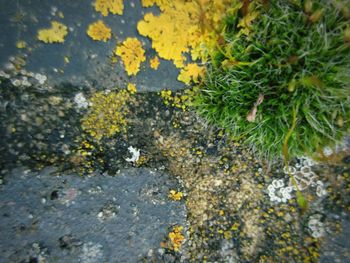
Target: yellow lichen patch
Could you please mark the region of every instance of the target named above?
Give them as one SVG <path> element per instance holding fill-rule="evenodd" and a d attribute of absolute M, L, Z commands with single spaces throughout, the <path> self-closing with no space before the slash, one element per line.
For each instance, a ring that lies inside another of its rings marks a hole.
<path fill-rule="evenodd" d="M 94 40 L 100 41 L 104 41 L 105 42 L 111 38 L 111 29 L 101 20 L 98 21 L 89 25 L 87 32 L 88 36 L 89 36 Z"/>
<path fill-rule="evenodd" d="M 159 66 L 160 63 L 158 57 L 156 56 L 150 60 L 150 67 L 155 70 L 157 70 Z"/>
<path fill-rule="evenodd" d="M 183 227 L 181 226 L 174 226 L 172 231 L 168 234 L 169 239 L 171 243 L 171 248 L 175 251 L 179 251 L 185 239 L 184 235 L 182 233 Z"/>
<path fill-rule="evenodd" d="M 165 105 L 170 105 L 177 108 L 181 109 L 185 111 L 192 105 L 195 94 L 198 92 L 198 87 L 195 87 L 191 89 L 186 89 L 186 90 L 180 93 L 174 94 L 169 90 L 162 90 L 159 95 L 161 96 Z"/>
<path fill-rule="evenodd" d="M 43 29 L 39 30 L 38 33 L 37 38 L 41 41 L 45 43 L 63 43 L 64 41 L 64 39 L 68 32 L 67 29 L 67 27 L 63 24 L 56 21 L 52 21 L 51 24 L 51 28 Z"/>
<path fill-rule="evenodd" d="M 91 106 L 89 113 L 82 119 L 82 128 L 89 134 L 93 137 L 98 140 L 102 139 L 104 137 L 110 137 L 119 132 L 126 130 L 126 126 L 127 122 L 126 117 L 129 112 L 128 104 L 131 100 L 130 93 L 125 90 L 122 90 L 118 92 L 111 92 L 107 94 L 101 92 L 95 93 L 90 100 Z"/>
<path fill-rule="evenodd" d="M 176 201 L 180 201 L 182 199 L 183 195 L 183 193 L 179 191 L 178 193 L 176 190 L 170 190 L 168 196 L 171 200 Z"/>
<path fill-rule="evenodd" d="M 136 38 L 127 38 L 122 44 L 122 45 L 116 47 L 115 51 L 115 54 L 121 57 L 124 64 L 125 69 L 128 75 L 136 75 L 140 69 L 140 64 L 146 60 L 146 58 L 144 54 L 145 52 L 140 41 Z"/>
<path fill-rule="evenodd" d="M 124 4 L 123 6 L 123 0 L 96 0 L 94 4 L 95 8 L 96 11 L 101 13 L 103 16 L 107 16 L 110 11 L 113 14 L 123 15 Z"/>
<path fill-rule="evenodd" d="M 136 85 L 132 83 L 128 83 L 127 88 L 127 89 L 131 94 L 135 94 L 137 91 Z"/>
<path fill-rule="evenodd" d="M 186 65 L 186 67 L 182 69 L 181 68 L 180 74 L 179 74 L 177 79 L 180 81 L 184 82 L 185 84 L 189 85 L 192 80 L 194 83 L 198 83 L 199 79 L 199 77 L 202 77 L 204 73 L 204 68 L 194 63 L 189 63 L 191 64 Z"/>
<path fill-rule="evenodd" d="M 25 41 L 21 40 L 20 40 L 16 42 L 16 46 L 18 49 L 22 49 L 26 48 L 27 44 Z"/>
<path fill-rule="evenodd" d="M 137 28 L 140 34 L 148 37 L 152 39 L 152 46 L 158 53 L 161 58 L 173 60 L 175 65 L 180 68 L 184 66 L 185 57 L 184 53 L 189 52 L 191 48 L 196 50 L 196 57 L 208 53 L 207 47 L 204 46 L 207 39 L 216 38 L 215 30 L 219 25 L 226 6 L 232 1 L 226 0 L 218 0 L 214 1 L 210 0 L 188 1 L 182 0 L 177 1 L 155 0 L 142 0 L 143 6 L 148 7 L 154 4 L 159 6 L 162 12 L 159 16 L 149 13 L 144 16 L 143 20 L 138 23 Z M 203 48 L 205 51 L 198 50 Z"/>

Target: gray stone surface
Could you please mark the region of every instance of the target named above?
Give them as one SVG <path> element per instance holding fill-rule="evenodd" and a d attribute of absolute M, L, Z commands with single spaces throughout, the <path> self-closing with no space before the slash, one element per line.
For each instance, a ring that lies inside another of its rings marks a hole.
<path fill-rule="evenodd" d="M 325 240 L 322 246 L 320 259 L 320 263 L 346 263 L 350 262 L 350 214 L 343 213 L 342 215 L 332 214 L 329 215 L 330 218 L 334 218 L 336 220 L 340 219 L 342 231 L 338 234 L 326 235 Z"/>
<path fill-rule="evenodd" d="M 151 41 L 147 38 L 140 36 L 137 32 L 136 23 L 142 19 L 144 14 L 148 12 L 160 12 L 155 8 L 142 8 L 139 0 L 125 1 L 124 13 L 122 16 L 110 14 L 106 17 L 95 11 L 92 5 L 94 1 L 78 0 L 74 1 L 52 0 L 30 0 L 20 1 L 0 0 L 0 49 L 0 69 L 5 68 L 11 56 L 21 55 L 27 59 L 25 69 L 47 75 L 49 84 L 53 85 L 66 82 L 76 85 L 98 86 L 102 89 L 113 88 L 117 86 L 125 87 L 128 81 L 136 83 L 139 91 L 158 91 L 165 88 L 174 90 L 183 88 L 184 84 L 176 80 L 178 71 L 171 61 L 161 60 L 159 68 L 155 71 L 149 67 L 149 59 L 154 57 L 156 53 L 151 47 Z M 125 72 L 120 57 L 116 64 L 111 65 L 111 58 L 117 42 L 121 42 L 128 37 L 136 37 L 143 42 L 147 60 L 141 64 L 141 70 L 136 76 L 128 77 Z M 36 39 L 38 29 L 50 27 L 52 19 L 65 24 L 70 29 L 63 44 L 45 44 Z M 94 41 L 87 36 L 86 31 L 89 24 L 101 19 L 112 29 L 112 39 L 107 42 Z M 27 42 L 29 48 L 23 49 L 16 49 L 16 43 L 19 39 Z M 64 57 L 69 57 L 70 62 L 65 64 Z M 63 12 L 64 18 L 58 16 L 59 12 Z"/>
<path fill-rule="evenodd" d="M 171 226 L 177 224 L 183 225 L 186 216 L 184 203 L 171 201 L 167 196 L 170 189 L 178 187 L 177 182 L 166 174 L 143 168 L 125 170 L 114 176 L 98 175 L 91 177 L 84 177 L 66 174 L 59 176 L 51 174 L 54 168 L 47 168 L 39 173 L 31 172 L 21 169 L 16 169 L 10 174 L 4 178 L 4 184 L 0 186 L 0 262 L 132 262 L 138 262 L 152 251 L 158 251 L 160 243 L 168 233 Z"/>

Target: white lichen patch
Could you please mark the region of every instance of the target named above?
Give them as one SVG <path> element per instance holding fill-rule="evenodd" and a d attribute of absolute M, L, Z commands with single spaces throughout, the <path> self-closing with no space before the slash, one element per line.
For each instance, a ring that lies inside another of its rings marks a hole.
<path fill-rule="evenodd" d="M 140 150 L 136 148 L 132 147 L 134 146 L 129 146 L 128 149 L 129 153 L 132 155 L 131 158 L 126 158 L 124 159 L 128 162 L 136 163 L 139 160 L 140 156 Z"/>
<path fill-rule="evenodd" d="M 294 178 L 296 183 L 299 190 L 305 190 L 311 187 L 315 187 L 315 192 L 318 197 L 324 197 L 327 193 L 324 184 L 319 178 L 317 174 L 313 171 L 312 167 L 317 163 L 311 159 L 307 157 L 299 157 L 297 163 L 293 166 L 288 166 L 284 167 L 284 173 Z M 289 181 L 289 186 L 296 190 L 296 188 L 291 178 Z"/>
<path fill-rule="evenodd" d="M 47 78 L 48 77 L 44 75 L 39 73 L 36 73 L 34 76 L 34 77 L 38 82 L 40 85 L 44 84 L 46 82 Z"/>
<path fill-rule="evenodd" d="M 288 200 L 292 198 L 291 194 L 294 189 L 290 186 L 285 186 L 285 184 L 283 180 L 281 179 L 277 180 L 273 180 L 271 184 L 267 187 L 269 198 L 270 196 L 270 201 L 279 203 L 281 202 L 286 203 L 287 201 Z"/>
<path fill-rule="evenodd" d="M 77 93 L 74 98 L 74 101 L 79 109 L 82 108 L 86 108 L 90 105 L 89 104 L 84 95 L 84 94 L 80 92 L 81 93 Z"/>
<path fill-rule="evenodd" d="M 91 242 L 89 242 L 83 245 L 83 247 L 81 257 L 80 255 L 81 262 L 88 263 L 94 263 L 101 262 L 103 254 L 103 246 L 100 244 L 95 244 Z"/>
<path fill-rule="evenodd" d="M 310 216 L 308 224 L 308 227 L 310 231 L 312 236 L 315 238 L 319 238 L 324 236 L 325 234 L 325 230 L 323 222 L 321 222 L 321 215 L 317 214 Z"/>

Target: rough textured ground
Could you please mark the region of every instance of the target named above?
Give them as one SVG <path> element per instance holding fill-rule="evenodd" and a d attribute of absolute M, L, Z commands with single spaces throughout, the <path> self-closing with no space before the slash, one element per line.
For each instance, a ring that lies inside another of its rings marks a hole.
<path fill-rule="evenodd" d="M 327 150 L 327 155 L 311 165 L 303 158 L 293 160 L 291 164 L 298 170 L 298 182 L 303 188 L 302 192 L 308 201 L 308 209 L 301 211 L 296 202 L 294 190 L 286 201 L 272 200 L 269 187 L 280 197 L 280 182 L 284 187 L 291 186 L 290 178 L 284 171 L 281 159 L 270 164 L 258 159 L 251 150 L 242 146 L 216 127 L 209 126 L 187 106 L 191 91 L 155 93 L 165 88 L 176 90 L 181 86 L 176 80 L 177 71 L 170 62 L 162 61 L 158 71 L 152 71 L 147 64 L 142 67 L 137 77 L 127 78 L 120 63 L 112 64 L 109 55 L 115 47 L 115 38 L 109 43 L 92 43 L 85 34 L 86 26 L 98 17 L 89 3 L 78 1 L 61 5 L 60 1 L 46 2 L 39 1 L 11 2 L 0 0 L 3 7 L 0 11 L 1 27 L 0 77 L 0 228 L 1 262 L 260 262 L 349 262 L 349 201 L 350 161 L 349 141 L 337 149 Z M 35 40 L 37 28 L 46 27 L 49 20 L 58 17 L 59 10 L 63 12 L 68 26 L 75 28 L 69 34 L 65 45 L 45 45 Z M 115 16 L 105 18 L 114 31 L 130 36 L 136 35 L 135 23 L 143 13 L 138 1 L 126 3 L 123 17 Z M 124 90 L 129 81 L 137 84 L 137 90 L 149 92 L 133 94 Z M 29 45 L 28 49 L 16 49 L 16 40 L 25 39 Z M 155 55 L 148 40 L 138 36 L 145 43 L 147 56 Z M 131 161 L 130 146 L 140 152 L 139 160 Z M 114 123 L 113 113 L 119 114 L 126 123 Z M 122 96 L 126 103 L 121 108 L 117 102 Z M 64 64 L 64 56 L 69 56 L 71 62 Z M 94 134 L 98 128 L 101 136 Z M 109 127 L 120 128 L 117 132 Z M 40 82 L 45 74 L 47 80 Z M 113 115 L 107 111 L 112 108 Z"/>
<path fill-rule="evenodd" d="M 58 176 L 52 174 L 56 170 L 52 168 L 47 168 L 38 173 L 23 169 L 16 169 L 6 178 L 0 192 L 0 211 L 1 215 L 0 226 L 1 231 L 0 254 L 0 262 L 137 262 L 155 256 L 162 258 L 159 254 L 159 245 L 163 240 L 172 225 L 183 225 L 186 215 L 184 203 L 169 200 L 168 193 L 170 189 L 176 189 L 178 186 L 175 180 L 164 173 L 148 169 L 128 169 L 113 176 L 109 176 L 97 174 L 90 177 L 82 177 L 66 174 Z"/>

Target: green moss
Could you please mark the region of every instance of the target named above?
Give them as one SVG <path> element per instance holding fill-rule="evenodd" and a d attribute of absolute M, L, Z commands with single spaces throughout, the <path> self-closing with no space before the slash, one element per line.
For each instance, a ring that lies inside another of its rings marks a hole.
<path fill-rule="evenodd" d="M 269 158 L 281 156 L 283 143 L 292 126 L 294 109 L 297 115 L 296 126 L 288 140 L 288 149 L 291 156 L 314 152 L 327 145 L 338 141 L 349 131 L 350 101 L 350 44 L 347 34 L 350 24 L 335 7 L 325 0 L 316 0 L 311 2 L 273 0 L 267 5 L 260 4 L 256 1 L 248 9 L 244 17 L 238 8 L 232 8 L 227 14 L 221 40 L 207 65 L 207 74 L 195 103 L 198 111 L 212 123 L 224 128 L 236 138 L 244 138 L 245 143 L 251 145 L 261 155 Z M 239 6 L 238 2 L 234 1 L 233 6 Z"/>

